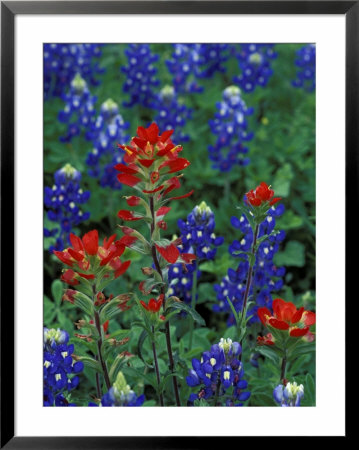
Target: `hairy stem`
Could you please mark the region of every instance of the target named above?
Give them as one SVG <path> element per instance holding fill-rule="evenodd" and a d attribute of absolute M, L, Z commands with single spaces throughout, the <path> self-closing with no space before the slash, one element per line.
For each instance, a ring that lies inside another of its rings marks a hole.
<path fill-rule="evenodd" d="M 287 360 L 285 355 L 282 360 L 281 369 L 280 382 L 282 382 L 285 377 L 286 370 L 286 366 Z"/>
<path fill-rule="evenodd" d="M 95 311 L 94 314 L 94 319 L 95 325 L 99 335 L 97 342 L 98 355 L 98 359 L 100 362 L 102 369 L 105 381 L 106 386 L 108 390 L 111 388 L 111 385 L 107 367 L 106 363 L 103 358 L 102 351 L 102 342 L 103 344 L 102 335 L 102 330 L 99 315 L 97 311 Z M 93 288 L 93 301 L 95 301 L 96 291 L 96 286 L 94 283 Z"/>
<path fill-rule="evenodd" d="M 249 265 L 248 269 L 246 286 L 242 307 L 242 324 L 245 319 L 244 315 L 246 310 L 248 298 L 252 280 L 253 271 L 253 267 L 249 260 Z M 255 254 L 255 249 L 258 236 L 259 229 L 259 225 L 257 224 L 255 228 L 254 235 L 251 252 L 254 258 Z M 244 336 L 243 336 L 240 343 L 242 347 Z M 240 356 L 240 361 L 241 359 L 241 354 Z"/>
<path fill-rule="evenodd" d="M 155 343 L 155 341 L 152 341 L 152 346 L 154 362 L 156 375 L 158 388 L 159 390 L 161 380 L 160 379 L 160 373 L 158 364 L 157 353 Z M 158 393 L 159 397 L 159 401 L 161 406 L 164 406 L 164 401 L 162 392 L 160 392 Z M 154 335 L 155 331 L 155 330 L 153 326 L 152 327 L 152 332 Z"/>
<path fill-rule="evenodd" d="M 167 350 L 168 355 L 169 359 L 169 368 L 171 373 L 175 373 L 175 366 L 173 357 L 171 340 L 170 331 L 170 325 L 168 320 L 165 325 L 165 331 Z M 157 253 L 155 245 L 152 245 L 151 249 L 152 253 L 153 261 L 157 271 L 159 274 L 163 282 L 163 276 L 161 268 L 158 260 Z M 176 405 L 181 407 L 177 378 L 176 376 L 172 376 L 173 387 L 175 395 Z M 153 195 L 150 198 L 150 209 L 152 217 L 151 230 L 151 239 L 155 226 L 155 216 Z M 166 304 L 165 299 L 165 286 L 161 286 L 160 292 L 164 297 L 162 307 L 163 305 L 163 311 L 165 311 Z"/>

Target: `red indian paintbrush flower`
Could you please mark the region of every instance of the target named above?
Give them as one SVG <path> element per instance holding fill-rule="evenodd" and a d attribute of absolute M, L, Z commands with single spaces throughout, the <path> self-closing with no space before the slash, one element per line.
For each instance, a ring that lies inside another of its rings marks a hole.
<path fill-rule="evenodd" d="M 273 198 L 274 192 L 265 182 L 261 182 L 259 186 L 255 189 L 250 190 L 246 195 L 247 202 L 256 207 L 260 206 L 264 203 L 269 203 L 270 207 L 282 199 L 279 197 Z"/>
<path fill-rule="evenodd" d="M 150 312 L 155 313 L 159 312 L 163 302 L 164 296 L 162 293 L 158 298 L 157 300 L 153 298 L 151 298 L 147 305 L 145 302 L 141 301 L 140 302 L 143 308 Z"/>
<path fill-rule="evenodd" d="M 152 123 L 148 128 L 138 127 L 136 136 L 131 140 L 130 145 L 118 145 L 125 153 L 123 159 L 124 163 L 116 164 L 115 169 L 119 171 L 117 178 L 120 183 L 137 188 L 146 194 L 153 194 L 157 192 L 165 191 L 158 195 L 162 196 L 169 192 L 169 180 L 163 180 L 164 176 L 183 170 L 191 164 L 187 159 L 179 157 L 178 153 L 182 151 L 182 146 L 175 146 L 171 140 L 171 136 L 174 130 L 167 130 L 160 134 L 159 129 L 156 123 Z M 171 177 L 177 181 L 173 182 L 170 190 L 181 187 L 176 177 Z M 187 196 L 191 194 L 184 194 Z"/>
<path fill-rule="evenodd" d="M 305 311 L 303 306 L 299 310 L 292 302 L 286 302 L 280 298 L 273 300 L 273 315 L 268 308 L 264 307 L 258 309 L 257 313 L 263 325 L 269 326 L 279 330 L 289 331 L 289 335 L 293 337 L 304 337 L 309 331 L 310 326 L 315 324 L 315 313 L 309 311 Z"/>
<path fill-rule="evenodd" d="M 70 241 L 73 246 L 61 251 L 54 251 L 54 254 L 65 264 L 72 267 L 63 273 L 61 280 L 71 285 L 75 285 L 79 283 L 81 278 L 90 280 L 95 278 L 95 271 L 104 268 L 109 272 L 113 272 L 114 278 L 116 278 L 124 273 L 130 265 L 131 261 L 121 262 L 120 257 L 125 250 L 126 242 L 122 242 L 128 237 L 121 238 L 120 240 L 115 240 L 116 236 L 115 234 L 108 238 L 104 237 L 102 245 L 99 245 L 98 230 L 92 230 L 84 235 L 82 239 L 74 234 L 70 233 Z"/>

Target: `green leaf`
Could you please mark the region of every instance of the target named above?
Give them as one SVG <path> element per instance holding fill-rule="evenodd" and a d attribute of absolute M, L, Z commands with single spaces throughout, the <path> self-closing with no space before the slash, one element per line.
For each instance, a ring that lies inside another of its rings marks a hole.
<path fill-rule="evenodd" d="M 303 244 L 297 241 L 288 241 L 284 251 L 277 253 L 274 257 L 274 261 L 276 265 L 281 266 L 285 266 L 304 267 L 305 263 L 305 249 Z"/>
<path fill-rule="evenodd" d="M 183 302 L 173 302 L 167 310 L 166 309 L 165 316 L 172 309 L 180 311 L 184 311 L 188 313 L 192 318 L 193 320 L 203 326 L 205 326 L 205 322 L 203 318 L 199 315 L 199 313 L 185 303 Z"/>
<path fill-rule="evenodd" d="M 102 368 L 99 362 L 94 359 L 87 356 L 82 356 L 78 358 L 84 363 L 84 365 L 100 373 L 102 373 Z"/>
<path fill-rule="evenodd" d="M 254 349 L 257 351 L 274 362 L 277 365 L 281 364 L 280 363 L 280 358 L 276 351 L 271 347 L 269 346 L 258 346 Z"/>
<path fill-rule="evenodd" d="M 54 280 L 51 286 L 51 290 L 54 301 L 57 306 L 60 306 L 61 304 L 63 292 L 63 285 L 61 281 L 59 280 Z"/>
<path fill-rule="evenodd" d="M 307 396 L 307 399 L 313 404 L 315 404 L 315 383 L 312 376 L 308 373 L 306 376 L 305 387 L 304 386 L 305 392 L 305 396 Z"/>
<path fill-rule="evenodd" d="M 138 343 L 137 352 L 139 357 L 148 368 L 153 369 L 154 367 L 154 366 L 147 363 L 144 358 L 142 354 L 142 349 L 144 342 L 148 336 L 148 334 L 146 330 L 144 329 L 141 334 L 139 338 Z"/>

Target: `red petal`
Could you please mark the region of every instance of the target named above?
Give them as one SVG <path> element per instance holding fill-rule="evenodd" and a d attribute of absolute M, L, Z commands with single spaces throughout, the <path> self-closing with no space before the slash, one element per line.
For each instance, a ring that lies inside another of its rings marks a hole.
<path fill-rule="evenodd" d="M 304 311 L 304 307 L 301 307 L 300 309 L 296 311 L 294 315 L 292 317 L 291 321 L 293 324 L 299 322 L 302 316 Z"/>
<path fill-rule="evenodd" d="M 281 330 L 287 330 L 289 329 L 289 325 L 285 322 L 280 320 L 278 320 L 274 318 L 270 318 L 268 322 L 269 324 L 270 325 L 275 328 Z"/>
<path fill-rule="evenodd" d="M 143 150 L 144 150 L 147 144 L 147 140 L 145 139 L 140 138 L 136 137 L 132 139 L 134 140 L 133 141 L 137 146 Z"/>
<path fill-rule="evenodd" d="M 108 240 L 107 239 L 106 237 L 104 238 L 103 243 L 103 247 L 106 249 L 108 249 L 112 243 L 115 239 L 116 238 L 116 234 L 114 234 L 110 236 Z"/>
<path fill-rule="evenodd" d="M 149 310 L 147 304 L 143 301 L 141 300 L 140 302 L 144 309 Z"/>
<path fill-rule="evenodd" d="M 123 262 L 120 267 L 120 268 L 116 270 L 114 278 L 118 278 L 118 277 L 126 272 L 131 263 L 131 261 L 129 260 L 124 262 Z"/>
<path fill-rule="evenodd" d="M 305 311 L 303 315 L 303 317 L 305 325 L 309 327 L 310 326 L 315 324 L 316 320 L 316 314 L 313 312 L 309 311 Z"/>
<path fill-rule="evenodd" d="M 196 256 L 195 254 L 187 253 L 183 253 L 182 252 L 181 257 L 185 262 L 187 264 L 191 264 L 193 260 L 196 260 Z"/>
<path fill-rule="evenodd" d="M 94 279 L 95 277 L 95 275 L 91 274 L 78 273 L 78 275 L 82 277 L 82 278 L 89 279 Z"/>
<path fill-rule="evenodd" d="M 136 217 L 131 211 L 125 210 L 120 210 L 117 214 L 118 217 L 124 220 L 129 221 L 135 221 L 140 220 L 144 217 Z"/>
<path fill-rule="evenodd" d="M 279 197 L 277 198 L 273 198 L 269 204 L 272 206 L 273 205 L 282 199 L 283 198 Z"/>
<path fill-rule="evenodd" d="M 73 248 L 77 251 L 84 250 L 83 245 L 80 237 L 77 236 L 72 233 L 70 233 L 70 241 L 72 245 Z"/>
<path fill-rule="evenodd" d="M 84 259 L 84 255 L 80 253 L 75 251 L 71 248 L 70 248 L 67 250 L 70 255 L 77 261 L 82 261 Z"/>
<path fill-rule="evenodd" d="M 98 231 L 96 230 L 92 230 L 84 235 L 82 239 L 83 245 L 85 250 L 87 254 L 92 255 L 96 255 L 98 250 Z"/>
<path fill-rule="evenodd" d="M 309 330 L 309 327 L 304 328 L 300 328 L 294 327 L 296 328 L 292 328 L 290 332 L 290 336 L 295 337 L 302 337 L 302 336 L 306 335 Z"/>
<path fill-rule="evenodd" d="M 53 252 L 60 260 L 61 261 L 65 264 L 69 265 L 71 268 L 73 265 L 73 261 L 69 258 L 65 252 L 57 251 L 54 250 Z"/>
<path fill-rule="evenodd" d="M 159 141 L 160 140 L 163 143 L 165 143 L 173 133 L 175 131 L 173 130 L 168 130 L 164 131 L 160 137 Z"/>
<path fill-rule="evenodd" d="M 138 238 L 133 236 L 123 236 L 120 240 L 121 244 L 122 244 L 126 247 L 130 247 Z"/>
<path fill-rule="evenodd" d="M 186 194 L 180 196 L 172 197 L 168 200 L 172 201 L 170 200 L 176 200 L 186 198 L 192 195 L 194 191 L 195 190 L 192 190 Z"/>
<path fill-rule="evenodd" d="M 157 124 L 156 123 L 152 123 L 146 130 L 148 138 L 148 139 L 152 145 L 158 142 L 159 138 L 159 129 Z"/>
<path fill-rule="evenodd" d="M 171 207 L 168 207 L 164 206 L 159 208 L 156 214 L 156 216 L 165 216 L 171 209 Z"/>
<path fill-rule="evenodd" d="M 141 126 L 140 125 L 137 129 L 137 135 L 141 138 L 147 141 L 148 141 L 148 137 L 147 132 L 145 128 Z"/>
<path fill-rule="evenodd" d="M 118 171 L 123 172 L 123 173 L 132 175 L 137 173 L 138 171 L 138 169 L 133 167 L 130 167 L 121 163 L 118 164 L 113 167 Z"/>
<path fill-rule="evenodd" d="M 168 169 L 165 173 L 173 173 L 182 170 L 190 165 L 190 163 L 187 159 L 183 158 L 177 158 L 174 160 L 170 160 L 166 161 L 159 166 L 159 170 L 163 169 L 164 167 Z"/>
<path fill-rule="evenodd" d="M 158 251 L 165 260 L 172 264 L 176 262 L 180 254 L 180 253 L 176 246 L 172 244 L 171 244 L 166 247 L 161 247 L 156 244 L 155 245 Z"/>
<path fill-rule="evenodd" d="M 104 332 L 106 333 L 108 329 L 109 324 L 109 320 L 105 321 L 107 322 L 104 322 L 103 327 Z"/>
<path fill-rule="evenodd" d="M 138 162 L 145 167 L 148 168 L 152 165 L 155 160 L 153 159 L 138 159 Z"/>
<path fill-rule="evenodd" d="M 118 181 L 121 183 L 132 187 L 136 185 L 140 182 L 141 182 L 141 178 L 140 180 L 139 178 L 129 174 L 118 174 L 117 177 Z"/>
<path fill-rule="evenodd" d="M 265 307 L 260 307 L 262 308 L 258 308 L 257 312 L 258 316 L 264 326 L 265 324 L 266 326 L 268 318 L 272 317 L 272 314 L 269 309 Z"/>
<path fill-rule="evenodd" d="M 164 185 L 161 185 L 155 189 L 151 190 L 144 190 L 141 192 L 148 194 L 154 193 L 159 191 L 163 189 L 164 187 Z"/>

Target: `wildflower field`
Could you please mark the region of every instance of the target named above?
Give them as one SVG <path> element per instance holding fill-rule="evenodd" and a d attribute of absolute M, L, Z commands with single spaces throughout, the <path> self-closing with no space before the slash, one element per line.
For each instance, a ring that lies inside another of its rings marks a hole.
<path fill-rule="evenodd" d="M 310 44 L 44 44 L 44 379 L 44 406 L 315 406 L 315 46 Z"/>

